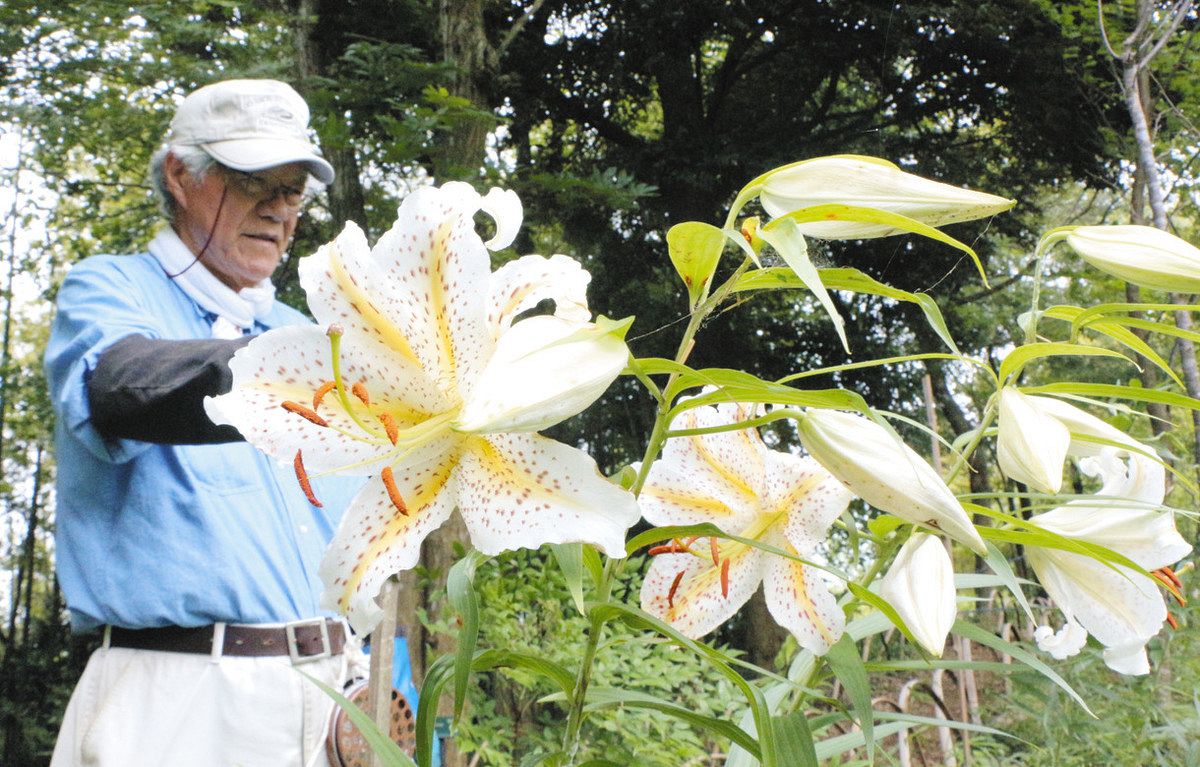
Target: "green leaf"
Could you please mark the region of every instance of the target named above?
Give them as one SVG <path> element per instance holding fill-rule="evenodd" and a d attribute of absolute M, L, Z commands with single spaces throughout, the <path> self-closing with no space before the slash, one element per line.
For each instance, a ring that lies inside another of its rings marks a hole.
<path fill-rule="evenodd" d="M 982 644 L 1018 660 L 1037 671 L 1057 685 L 1081 706 L 1088 713 L 1094 717 L 1095 715 L 1075 690 L 1051 668 L 1034 655 L 1020 646 L 1005 640 L 979 627 L 961 620 L 956 620 L 952 628 L 952 633 Z"/>
<path fill-rule="evenodd" d="M 849 354 L 849 346 L 845 331 L 844 323 L 822 281 L 818 271 L 809 258 L 807 244 L 796 223 L 790 218 L 785 216 L 773 220 L 759 230 L 760 237 L 774 248 L 805 286 L 811 291 L 828 315 L 845 350 Z"/>
<path fill-rule="evenodd" d="M 1185 388 L 1184 384 L 1166 360 L 1144 341 L 1132 332 L 1116 323 L 1106 320 L 1096 320 L 1088 323 L 1087 329 L 1116 341 L 1142 356 L 1168 375 L 1181 388 Z M 1049 308 L 1043 313 L 1046 317 L 1073 322 L 1072 338 L 1076 335 L 1074 322 L 1086 311 L 1074 306 L 1057 306 Z"/>
<path fill-rule="evenodd" d="M 583 557 L 583 562 L 593 580 L 593 585 L 598 588 L 602 582 L 604 565 L 599 553 L 593 546 L 585 544 L 582 549 Z"/>
<path fill-rule="evenodd" d="M 825 204 L 799 209 L 784 215 L 798 224 L 820 221 L 840 220 L 887 225 L 895 229 L 920 235 L 949 245 L 967 254 L 973 261 L 985 287 L 989 285 L 981 260 L 972 248 L 945 233 L 940 230 L 904 215 L 874 208 L 834 204 Z"/>
<path fill-rule="evenodd" d="M 874 607 L 884 614 L 893 625 L 902 632 L 902 633 L 914 647 L 921 647 L 906 624 L 889 602 L 873 592 L 851 581 L 847 581 L 846 585 L 854 596 L 864 602 Z"/>
<path fill-rule="evenodd" d="M 1177 407 L 1200 410 L 1200 400 L 1180 394 L 1135 386 L 1071 382 L 1059 382 L 1035 386 L 1022 386 L 1021 391 L 1030 394 L 1055 394 L 1078 395 L 1088 397 L 1105 397 L 1144 402 L 1155 402 Z"/>
<path fill-rule="evenodd" d="M 872 694 L 867 672 L 854 641 L 849 634 L 844 634 L 837 643 L 831 646 L 825 657 L 834 673 L 842 683 L 850 698 L 857 720 L 866 740 L 868 761 L 872 761 L 874 756 L 874 740 L 872 732 L 874 721 L 872 710 Z"/>
<path fill-rule="evenodd" d="M 680 705 L 643 692 L 607 687 L 598 687 L 592 686 L 586 696 L 588 710 L 621 707 L 655 710 L 699 728 L 711 735 L 727 739 L 739 745 L 757 758 L 761 757 L 759 744 L 737 725 L 727 720 L 702 714 Z"/>
<path fill-rule="evenodd" d="M 1118 352 L 1100 347 L 1087 346 L 1078 344 L 1058 342 L 1039 342 L 1019 346 L 1007 355 L 1000 366 L 999 377 L 1002 382 L 1017 375 L 1028 363 L 1036 359 L 1054 356 L 1102 356 L 1119 358 L 1136 365 L 1133 360 Z"/>
<path fill-rule="evenodd" d="M 819 277 L 827 289 L 844 290 L 862 294 L 869 294 L 916 304 L 921 308 L 929 325 L 954 354 L 959 352 L 936 302 L 928 294 L 907 292 L 877 281 L 859 270 L 851 268 L 825 268 L 818 270 Z M 801 288 L 806 287 L 791 270 L 776 267 L 748 272 L 741 277 L 733 288 L 735 292 L 766 289 Z"/>
<path fill-rule="evenodd" d="M 721 229 L 705 223 L 694 221 L 689 221 L 671 226 L 666 237 L 670 259 L 688 290 L 690 303 L 694 308 L 704 294 L 716 269 L 726 241 L 726 235 Z"/>
<path fill-rule="evenodd" d="M 380 730 L 370 716 L 351 701 L 324 683 L 300 670 L 301 674 L 318 687 L 341 707 L 366 741 L 373 753 L 379 756 L 384 767 L 416 767 L 415 762 L 387 735 Z"/>
<path fill-rule="evenodd" d="M 670 639 L 676 644 L 692 652 L 707 662 L 738 689 L 746 699 L 753 717 L 762 755 L 763 767 L 791 767 L 786 763 L 780 763 L 775 757 L 775 738 L 770 708 L 762 690 L 742 677 L 732 666 L 732 658 L 719 650 L 685 636 L 672 626 L 635 607 L 615 602 L 594 604 L 589 611 L 593 620 L 603 622 L 616 617 L 635 628 L 652 630 Z"/>
<path fill-rule="evenodd" d="M 458 634 L 454 670 L 454 716 L 456 720 L 460 717 L 465 703 L 467 686 L 479 631 L 479 613 L 478 600 L 474 587 L 473 580 L 476 568 L 488 558 L 477 551 L 473 550 L 452 566 L 448 574 L 447 587 L 449 601 L 462 620 L 462 625 Z"/>
<path fill-rule="evenodd" d="M 1022 587 L 1011 566 L 1006 556 L 992 543 L 985 541 L 988 553 L 986 560 L 993 572 L 999 577 L 1014 596 L 1030 620 L 1031 624 L 1037 624 Z"/>
<path fill-rule="evenodd" d="M 563 574 L 572 599 L 581 615 L 585 613 L 585 604 L 583 586 L 583 543 L 566 543 L 564 544 L 550 544 L 550 548 Z"/>
<path fill-rule="evenodd" d="M 819 767 L 813 737 L 806 718 L 802 710 L 793 713 L 771 717 L 771 726 L 774 736 L 774 752 L 777 764 L 781 767 Z"/>

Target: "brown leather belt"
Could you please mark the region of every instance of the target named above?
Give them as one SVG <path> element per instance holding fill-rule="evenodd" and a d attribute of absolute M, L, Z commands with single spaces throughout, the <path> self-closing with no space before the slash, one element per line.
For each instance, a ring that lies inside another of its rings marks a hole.
<path fill-rule="evenodd" d="M 280 627 L 268 627 L 228 624 L 221 624 L 190 628 L 172 626 L 146 629 L 127 629 L 114 626 L 110 627 L 109 646 L 134 649 L 201 654 L 214 654 L 214 640 L 223 635 L 222 644 L 218 655 L 248 657 L 290 656 L 294 664 L 339 655 L 345 646 L 345 632 L 342 623 L 329 619 L 315 619 L 290 623 Z"/>

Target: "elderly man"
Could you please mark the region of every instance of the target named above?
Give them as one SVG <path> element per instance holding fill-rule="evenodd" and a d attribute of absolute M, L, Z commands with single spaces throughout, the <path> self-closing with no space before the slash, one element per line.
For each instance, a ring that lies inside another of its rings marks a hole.
<path fill-rule="evenodd" d="M 323 738 L 332 703 L 300 671 L 339 687 L 357 653 L 343 623 L 322 616 L 317 564 L 356 485 L 315 479 L 323 509 L 309 504 L 292 474 L 241 440 L 234 429 L 214 426 L 203 413 L 202 397 L 229 389 L 228 360 L 254 333 L 309 320 L 275 300 L 270 278 L 291 240 L 310 177 L 328 184 L 335 173 L 307 138 L 308 106 L 291 87 L 273 80 L 231 80 L 203 87 L 184 99 L 150 168 L 169 222 L 144 254 L 90 257 L 76 266 L 63 283 L 45 361 L 58 424 L 57 567 L 75 631 L 103 630 L 103 646 L 92 656 L 68 707 L 51 765 L 324 765 Z"/>

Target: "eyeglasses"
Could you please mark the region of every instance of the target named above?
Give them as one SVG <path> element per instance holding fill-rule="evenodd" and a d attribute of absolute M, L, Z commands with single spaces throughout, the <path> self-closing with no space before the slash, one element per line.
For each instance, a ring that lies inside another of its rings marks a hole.
<path fill-rule="evenodd" d="M 259 174 L 223 168 L 227 179 L 242 194 L 260 203 L 273 200 L 280 195 L 286 206 L 294 210 L 299 210 L 305 202 L 306 190 L 304 182 L 296 183 L 283 183 Z"/>

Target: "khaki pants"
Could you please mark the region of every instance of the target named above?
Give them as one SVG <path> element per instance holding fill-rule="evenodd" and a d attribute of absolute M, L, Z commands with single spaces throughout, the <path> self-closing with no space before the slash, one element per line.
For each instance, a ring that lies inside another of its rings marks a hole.
<path fill-rule="evenodd" d="M 344 654 L 294 666 L 287 656 L 262 658 L 228 657 L 102 647 L 92 655 L 66 710 L 51 764 L 57 767 L 327 767 L 323 741 L 334 701 L 299 672 L 307 674 L 340 691 L 347 675 L 363 669 L 361 649 L 348 643 Z"/>

